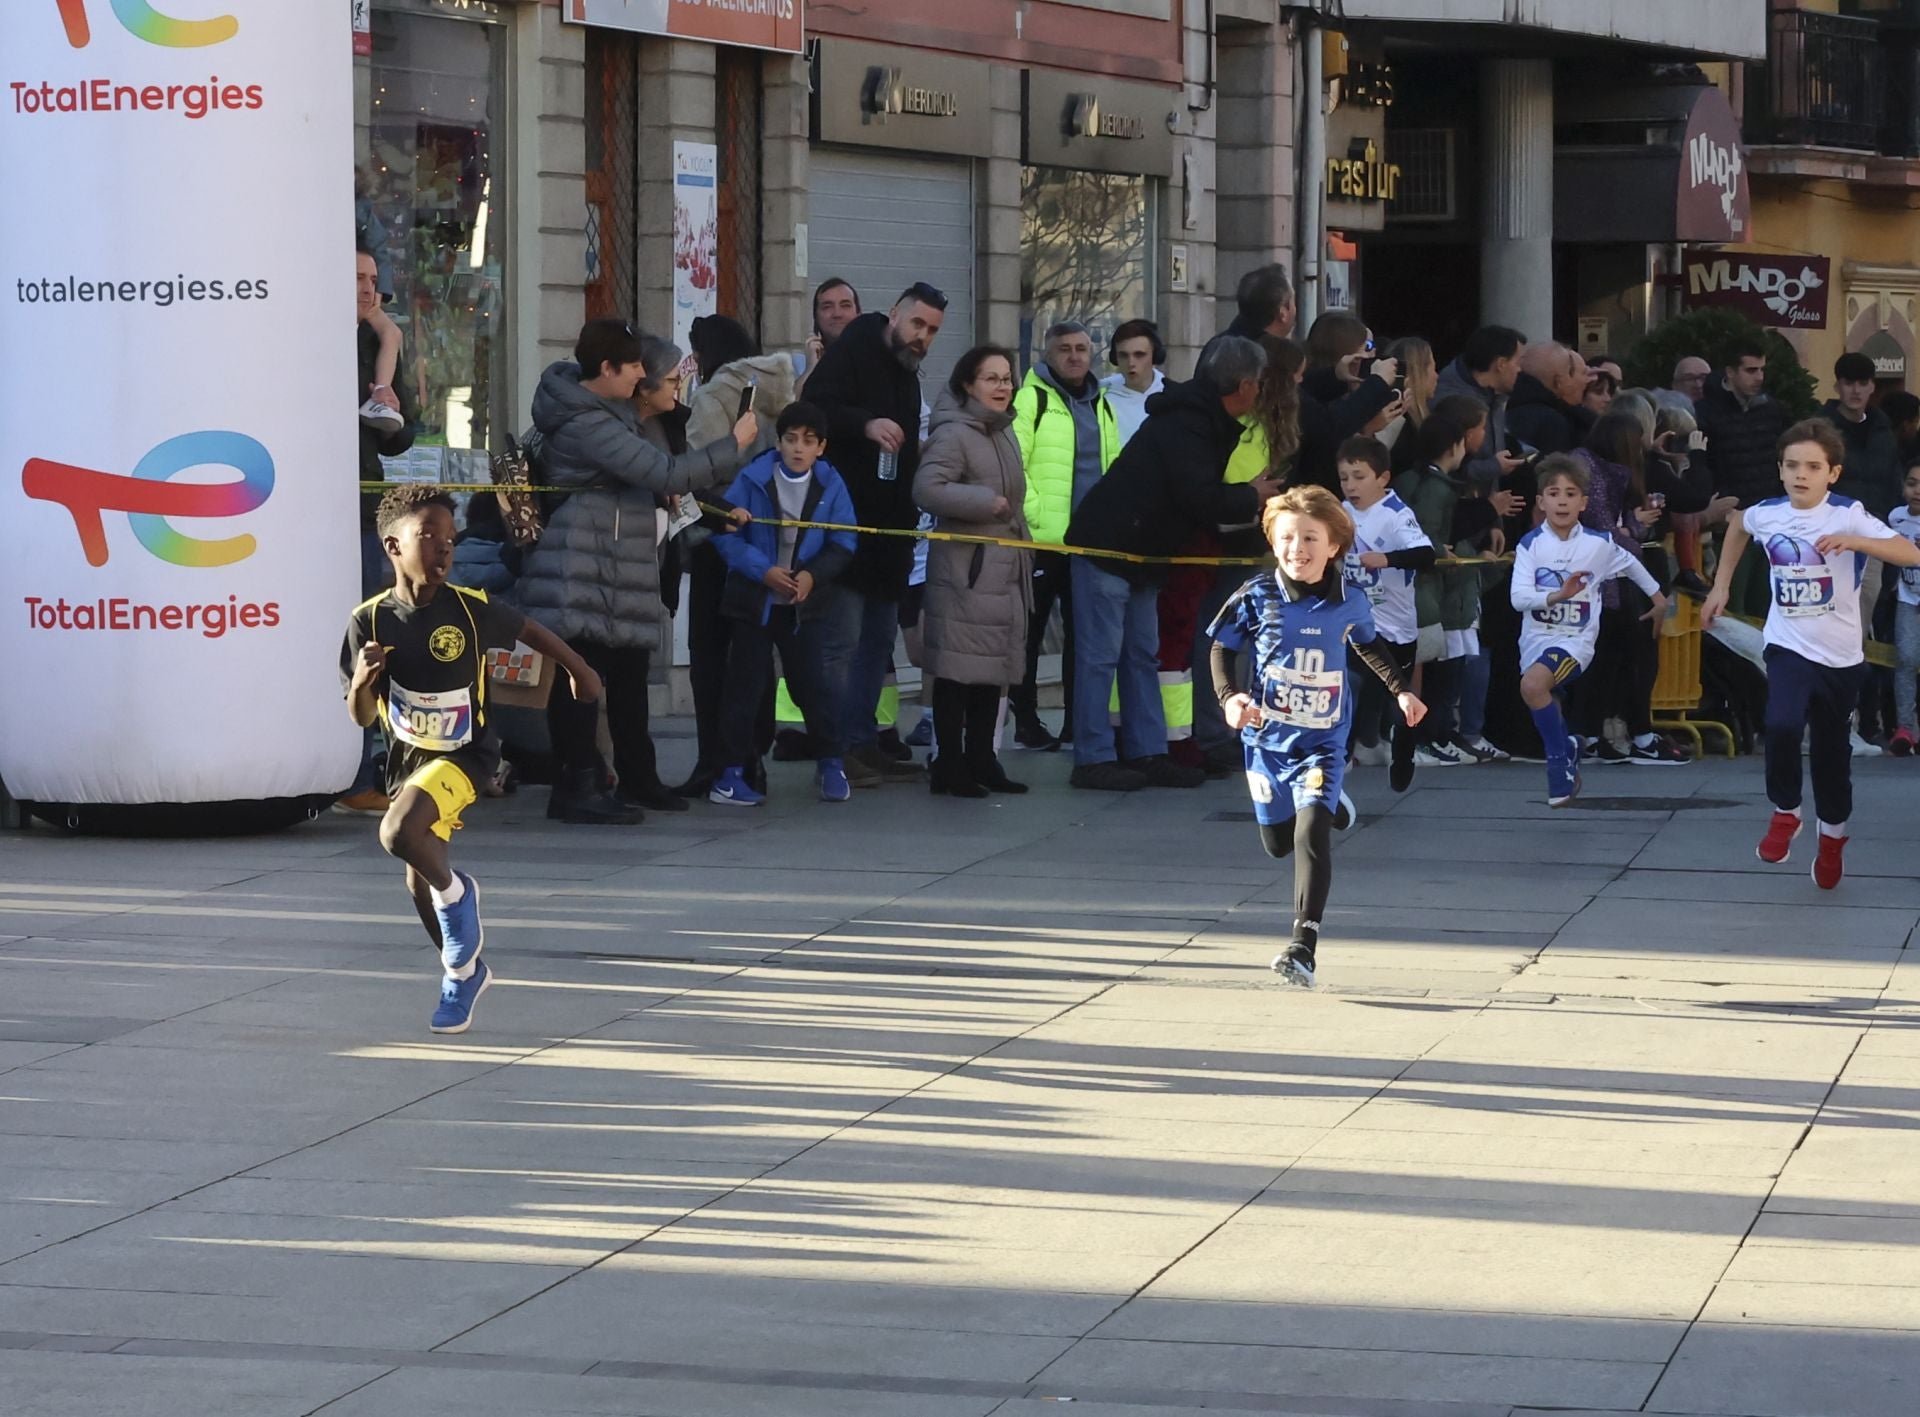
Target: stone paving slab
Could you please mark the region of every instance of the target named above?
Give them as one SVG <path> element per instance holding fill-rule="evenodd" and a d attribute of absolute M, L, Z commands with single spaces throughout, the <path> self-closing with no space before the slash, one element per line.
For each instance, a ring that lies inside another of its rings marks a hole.
<path fill-rule="evenodd" d="M 1040 1375 L 1040 1384 L 1098 1383 L 1104 1387 L 1126 1386 L 1267 1393 L 1282 1399 L 1290 1395 L 1491 1403 L 1509 1401 L 1515 1396 L 1541 1404 L 1592 1403 L 1637 1407 L 1663 1370 L 1658 1363 L 1359 1350 L 1321 1347 L 1296 1349 L 1265 1345 L 1088 1339 Z"/>
<path fill-rule="evenodd" d="M 180 1417 L 193 1413 L 249 1414 L 253 1417 L 306 1417 L 383 1375 L 381 1367 L 269 1360 L 174 1359 L 119 1355 L 0 1351 L 0 1409 L 13 1417 Z"/>

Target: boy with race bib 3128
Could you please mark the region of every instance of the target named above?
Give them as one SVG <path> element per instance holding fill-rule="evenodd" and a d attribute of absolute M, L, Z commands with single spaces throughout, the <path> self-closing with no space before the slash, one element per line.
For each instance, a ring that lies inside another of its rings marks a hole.
<path fill-rule="evenodd" d="M 1511 605 L 1522 617 L 1520 638 L 1521 694 L 1539 732 L 1547 761 L 1548 806 L 1561 807 L 1579 794 L 1579 741 L 1569 733 L 1557 695 L 1590 666 L 1600 633 L 1601 585 L 1617 576 L 1631 579 L 1651 598 L 1652 608 L 1642 619 L 1652 621 L 1655 634 L 1668 604 L 1657 582 L 1636 557 L 1609 536 L 1580 523 L 1589 501 L 1587 468 L 1569 455 L 1555 454 L 1542 459 L 1537 469 L 1538 503 L 1545 520 L 1517 542 L 1510 592 Z"/>
<path fill-rule="evenodd" d="M 378 831 L 382 847 L 405 864 L 408 890 L 444 965 L 440 1001 L 429 1026 L 435 1033 L 464 1033 L 492 974 L 480 955 L 484 940 L 475 879 L 448 866 L 448 845 L 465 809 L 500 767 L 500 740 L 488 723 L 486 652 L 523 642 L 568 673 L 579 702 L 598 701 L 602 687 L 597 674 L 554 633 L 480 593 L 448 584 L 455 544 L 454 502 L 435 486 L 408 485 L 388 490 L 376 510 L 376 532 L 394 568 L 396 585 L 355 608 L 343 643 L 340 668 L 350 715 L 364 729 L 378 720 L 389 737 L 387 792 L 392 801 Z"/>
<path fill-rule="evenodd" d="M 1247 778 L 1263 847 L 1272 858 L 1295 857 L 1295 899 L 1291 942 L 1271 965 L 1290 986 L 1312 987 L 1321 921 L 1331 886 L 1331 832 L 1352 827 L 1355 809 L 1341 789 L 1355 701 L 1347 670 L 1349 650 L 1393 692 L 1406 723 L 1418 725 L 1426 708 L 1403 684 L 1398 666 L 1380 645 L 1369 600 L 1343 580 L 1341 558 L 1354 539 L 1353 523 L 1331 492 L 1309 485 L 1291 490 L 1266 503 L 1260 522 L 1278 560 L 1278 569 L 1257 574 L 1239 589 L 1210 628 L 1212 679 L 1226 722 L 1241 730 Z M 1247 693 L 1234 681 L 1233 658 L 1242 650 L 1251 654 L 1255 691 Z"/>
<path fill-rule="evenodd" d="M 1768 684 L 1765 726 L 1766 788 L 1774 812 L 1756 854 L 1765 862 L 1784 863 L 1802 827 L 1802 736 L 1807 735 L 1819 840 L 1811 874 L 1819 887 L 1832 890 L 1843 877 L 1843 852 L 1852 808 L 1850 725 L 1866 672 L 1859 601 L 1862 576 L 1869 556 L 1900 567 L 1920 567 L 1920 549 L 1850 498 L 1830 493 L 1842 470 L 1846 444 L 1832 422 L 1813 418 L 1790 427 L 1777 445 L 1784 495 L 1764 500 L 1732 516 L 1713 588 L 1702 607 L 1702 623 L 1709 628 L 1725 609 L 1734 569 L 1751 540 L 1766 554 L 1771 596 L 1763 633 Z"/>

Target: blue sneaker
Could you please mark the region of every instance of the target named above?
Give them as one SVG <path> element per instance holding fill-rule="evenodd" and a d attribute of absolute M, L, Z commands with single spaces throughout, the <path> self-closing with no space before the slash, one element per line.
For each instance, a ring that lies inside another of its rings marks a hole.
<path fill-rule="evenodd" d="M 835 757 L 820 759 L 815 774 L 821 800 L 825 802 L 844 802 L 850 799 L 851 789 L 842 759 Z"/>
<path fill-rule="evenodd" d="M 766 799 L 765 794 L 757 791 L 746 783 L 741 767 L 727 767 L 708 793 L 708 801 L 721 805 L 752 807 L 762 805 Z"/>
<path fill-rule="evenodd" d="M 448 907 L 436 907 L 436 915 L 441 929 L 443 966 L 447 972 L 463 969 L 479 955 L 484 943 L 484 930 L 477 904 L 478 888 L 474 878 L 456 869 L 453 876 L 464 883 L 466 889 L 460 900 Z"/>
<path fill-rule="evenodd" d="M 1561 808 L 1577 796 L 1581 787 L 1580 762 L 1581 750 L 1578 738 L 1569 737 L 1565 754 L 1556 758 L 1550 757 L 1547 764 L 1549 789 L 1548 806 Z"/>
<path fill-rule="evenodd" d="M 484 961 L 476 961 L 474 973 L 463 981 L 448 977 L 443 980 L 439 1004 L 430 1021 L 431 1031 L 440 1034 L 461 1034 L 469 1028 L 475 1007 L 480 997 L 492 983 L 492 972 Z"/>
<path fill-rule="evenodd" d="M 933 743 L 932 718 L 931 713 L 924 713 L 911 733 L 902 740 L 909 748 L 924 748 L 931 747 Z"/>

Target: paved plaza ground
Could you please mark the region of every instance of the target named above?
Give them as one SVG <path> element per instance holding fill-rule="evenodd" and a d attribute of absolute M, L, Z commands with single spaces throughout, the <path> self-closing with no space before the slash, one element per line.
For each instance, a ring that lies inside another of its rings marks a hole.
<path fill-rule="evenodd" d="M 1787 868 L 1754 859 L 1765 814 L 1755 760 L 1678 769 L 1594 768 L 1576 810 L 1547 811 L 1538 767 L 1432 770 L 1397 800 L 1378 769 L 1356 775 L 1364 826 L 1340 840 L 1318 993 L 1284 991 L 1264 967 L 1289 925 L 1290 867 L 1261 856 L 1239 782 L 1118 797 L 1068 791 L 1062 756 L 1008 755 L 1032 796 L 965 803 L 891 787 L 830 808 L 810 799 L 803 767 L 775 766 L 775 804 L 758 813 L 704 806 L 630 830 L 550 826 L 541 789 L 473 810 L 457 858 L 480 876 L 498 985 L 463 1039 L 428 1034 L 438 969 L 369 822 L 332 817 L 276 836 L 186 843 L 67 839 L 44 828 L 0 837 L 0 1405 L 3 1417 L 1038 1417 L 1173 1417 L 1205 1411 L 1392 1417 L 1511 1417 L 1540 1412 L 1883 1416 L 1920 1410 L 1920 883 L 1913 824 L 1920 765 L 1863 761 L 1849 879 L 1830 895 L 1809 881 L 1810 833 Z"/>

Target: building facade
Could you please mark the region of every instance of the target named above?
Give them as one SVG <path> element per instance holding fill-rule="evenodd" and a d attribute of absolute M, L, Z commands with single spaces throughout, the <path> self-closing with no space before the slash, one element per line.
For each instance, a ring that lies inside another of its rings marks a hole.
<path fill-rule="evenodd" d="M 1776 3 L 1769 12 L 1766 56 L 1737 75 L 1744 99 L 1747 160 L 1754 200 L 1754 241 L 1730 253 L 1729 275 L 1751 269 L 1750 285 L 1775 294 L 1801 294 L 1781 328 L 1824 386 L 1839 354 L 1860 351 L 1873 359 L 1882 390 L 1918 388 L 1916 330 L 1920 325 L 1920 0 L 1806 0 L 1802 4 Z M 1823 286 L 1807 290 L 1800 276 L 1811 270 Z"/>

